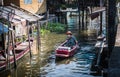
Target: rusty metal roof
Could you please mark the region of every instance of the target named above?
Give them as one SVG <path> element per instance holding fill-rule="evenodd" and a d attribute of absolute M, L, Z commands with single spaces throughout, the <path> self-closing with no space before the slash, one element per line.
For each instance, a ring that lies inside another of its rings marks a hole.
<path fill-rule="evenodd" d="M 13 14 L 11 15 L 10 16 L 9 18 L 11 18 L 11 16 L 14 15 L 21 17 L 21 18 L 26 20 L 30 22 L 34 22 L 37 21 L 43 17 L 41 16 L 39 16 L 35 14 L 33 14 L 29 12 L 25 12 L 24 10 L 20 9 L 10 6 L 3 6 L 5 7 L 0 7 L 1 9 L 1 13 L 3 14 L 2 17 L 4 14 L 4 18 L 7 19 L 8 19 L 8 15 L 11 14 Z M 12 20 L 15 21 L 20 21 L 15 19 L 14 20 L 14 16 Z M 9 21 L 10 21 L 10 20 L 9 19 Z"/>

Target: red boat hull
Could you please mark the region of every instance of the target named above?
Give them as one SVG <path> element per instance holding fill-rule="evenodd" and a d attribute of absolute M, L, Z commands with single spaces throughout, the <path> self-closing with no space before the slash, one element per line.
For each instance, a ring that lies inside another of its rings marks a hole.
<path fill-rule="evenodd" d="M 78 45 L 74 45 L 76 46 L 73 46 L 73 48 L 69 50 L 63 50 L 65 49 L 61 50 L 57 49 L 56 50 L 55 52 L 56 52 L 55 56 L 56 54 L 56 57 L 61 57 L 65 58 L 73 56 L 76 52 L 78 48 Z"/>
<path fill-rule="evenodd" d="M 18 52 L 16 52 L 16 62 L 18 60 L 30 51 L 29 46 L 30 45 L 26 46 L 26 48 L 22 50 L 21 49 L 18 54 Z M 7 66 L 7 61 L 5 61 L 5 58 L 3 62 L 0 62 L 0 70 L 3 70 L 1 69 Z M 14 57 L 11 57 L 9 60 L 10 64 L 14 63 Z M 31 41 L 30 46 L 32 46 L 32 42 Z M 20 45 L 19 43 L 18 47 Z M 23 46 L 24 48 L 24 45 Z"/>

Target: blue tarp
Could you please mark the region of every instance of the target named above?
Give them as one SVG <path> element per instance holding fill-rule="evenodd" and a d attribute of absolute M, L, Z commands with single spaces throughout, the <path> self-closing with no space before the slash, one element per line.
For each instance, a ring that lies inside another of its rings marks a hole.
<path fill-rule="evenodd" d="M 8 31 L 8 28 L 3 25 L 5 24 L 0 23 L 0 34 L 5 33 L 9 32 Z"/>

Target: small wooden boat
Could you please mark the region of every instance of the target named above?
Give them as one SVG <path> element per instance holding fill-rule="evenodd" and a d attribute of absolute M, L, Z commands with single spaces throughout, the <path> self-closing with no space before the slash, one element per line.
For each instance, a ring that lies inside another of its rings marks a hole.
<path fill-rule="evenodd" d="M 28 47 L 33 46 L 32 45 L 33 41 L 30 41 L 30 46 L 29 46 L 29 42 L 27 40 L 26 42 L 22 42 L 16 45 L 15 52 L 15 57 L 16 61 L 23 57 L 24 55 L 30 51 L 30 48 Z M 11 50 L 10 49 L 9 53 L 5 53 L 4 51 L 0 51 L 0 70 L 3 70 L 5 68 L 7 68 L 5 67 L 9 65 L 7 64 L 10 64 L 14 63 L 14 57 L 12 51 L 12 48 L 10 48 Z M 7 58 L 9 55 L 9 60 L 7 60 Z M 8 62 L 9 62 L 10 63 L 8 63 Z"/>
<path fill-rule="evenodd" d="M 66 41 L 59 46 L 57 48 L 55 51 L 56 55 L 55 53 L 56 57 L 61 57 L 66 58 L 72 56 L 76 53 L 77 49 L 79 49 L 79 45 L 77 44 L 71 47 L 68 47 L 64 45 L 66 42 Z"/>

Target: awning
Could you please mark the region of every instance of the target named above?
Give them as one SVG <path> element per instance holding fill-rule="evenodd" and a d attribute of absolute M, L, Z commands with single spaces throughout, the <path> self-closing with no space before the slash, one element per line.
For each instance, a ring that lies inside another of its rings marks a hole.
<path fill-rule="evenodd" d="M 5 7 L 0 7 L 1 18 L 3 18 L 9 21 L 9 22 L 12 22 L 12 23 L 21 23 L 21 20 L 22 18 L 18 16 L 15 15 L 14 12 L 12 12 L 12 9 L 6 8 Z M 11 11 L 11 12 L 10 12 Z M 11 13 L 11 14 L 10 13 Z M 8 15 L 9 15 L 9 16 Z"/>
<path fill-rule="evenodd" d="M 3 6 L 5 7 L 0 7 L 1 10 L 0 10 L 3 15 L 1 15 L 5 17 L 4 18 L 8 19 L 8 14 L 12 13 L 11 14 L 9 18 L 9 22 L 11 20 L 18 21 L 19 23 L 19 20 L 14 19 L 14 17 L 15 15 L 21 17 L 21 18 L 26 20 L 30 22 L 34 22 L 39 20 L 40 19 L 44 17 L 42 16 L 40 16 L 36 14 L 33 14 L 29 12 L 22 10 L 24 9 L 17 8 L 10 6 Z"/>
<path fill-rule="evenodd" d="M 0 23 L 0 34 L 5 33 L 9 32 L 8 31 L 8 28 L 3 25 L 5 24 Z"/>

